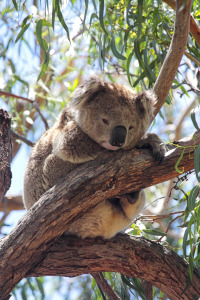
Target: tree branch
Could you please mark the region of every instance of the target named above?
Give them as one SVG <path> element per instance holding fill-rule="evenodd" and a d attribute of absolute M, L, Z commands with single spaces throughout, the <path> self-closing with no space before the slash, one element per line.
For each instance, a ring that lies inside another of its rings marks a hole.
<path fill-rule="evenodd" d="M 172 39 L 169 50 L 166 57 L 161 69 L 160 73 L 157 79 L 153 88 L 158 100 L 155 106 L 154 118 L 155 117 L 164 103 L 172 84 L 184 52 L 188 37 L 189 31 L 190 14 L 191 8 L 192 0 L 187 0 L 184 9 L 180 10 L 181 6 L 184 5 L 184 0 L 176 0 L 176 16 L 174 33 Z"/>
<path fill-rule="evenodd" d="M 24 216 L 10 234 L 0 240 L 0 299 L 7 299 L 8 295 L 20 280 L 25 277 L 38 266 L 38 263 L 47 256 L 49 248 L 70 225 L 82 215 L 89 210 L 105 199 L 153 185 L 170 179 L 178 175 L 174 167 L 183 149 L 182 147 L 186 147 L 183 157 L 179 165 L 179 170 L 184 166 L 186 171 L 190 170 L 194 168 L 193 162 L 194 146 L 200 144 L 200 130 L 196 132 L 196 137 L 193 141 L 192 135 L 178 142 L 178 148 L 173 148 L 167 153 L 166 158 L 162 165 L 158 165 L 151 156 L 148 150 L 140 150 L 109 152 L 103 154 L 94 161 L 89 162 L 79 166 L 55 186 L 45 193 L 40 199 Z M 118 262 L 115 258 L 115 267 Z M 95 271 L 91 269 L 89 273 Z M 147 260 L 144 256 L 143 261 Z"/>
<path fill-rule="evenodd" d="M 195 40 L 200 47 L 200 29 L 198 25 L 192 15 L 190 15 L 190 31 Z M 175 10 L 176 8 L 176 1 L 174 0 L 163 0 L 163 2 L 167 3 L 169 6 Z"/>
<path fill-rule="evenodd" d="M 103 292 L 103 290 L 109 299 L 110 300 L 121 300 L 121 298 L 115 293 L 107 282 L 103 275 L 104 274 L 97 272 L 99 273 L 93 273 L 91 274 L 94 278 L 97 284 L 100 289 L 101 292 Z M 103 293 L 102 296 L 103 298 Z"/>
<path fill-rule="evenodd" d="M 125 234 L 120 234 L 109 240 L 104 240 L 100 238 L 82 240 L 74 236 L 61 236 L 58 241 L 51 246 L 46 257 L 35 269 L 30 271 L 28 275 L 33 277 L 42 276 L 76 276 L 89 273 L 106 271 L 111 272 L 118 272 L 129 277 L 137 277 L 144 280 L 160 289 L 170 300 L 189 299 L 193 300 L 192 294 L 200 296 L 200 278 L 197 271 L 194 268 L 194 274 L 191 285 L 183 296 L 180 296 L 186 285 L 189 276 L 188 269 L 188 264 L 184 259 L 180 257 L 173 251 L 161 245 L 141 237 L 129 236 Z"/>
<path fill-rule="evenodd" d="M 0 204 L 0 211 L 4 211 L 7 214 L 14 210 L 21 210 L 25 209 L 23 204 L 22 197 L 21 195 L 15 196 L 7 195 Z"/>
<path fill-rule="evenodd" d="M 10 164 L 12 160 L 12 145 L 10 137 L 10 132 L 11 118 L 9 114 L 4 110 L 0 108 L 0 203 L 10 186 L 11 182 L 12 175 L 10 167 Z"/>

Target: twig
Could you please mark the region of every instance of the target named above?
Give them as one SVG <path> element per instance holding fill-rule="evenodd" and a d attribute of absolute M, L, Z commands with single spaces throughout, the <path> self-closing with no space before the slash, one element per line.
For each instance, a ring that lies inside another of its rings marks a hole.
<path fill-rule="evenodd" d="M 192 61 L 198 66 L 200 67 L 200 63 L 193 57 L 185 50 L 184 53 L 184 55 Z"/>
<path fill-rule="evenodd" d="M 2 95 L 7 97 L 11 97 L 15 98 L 20 99 L 27 102 L 32 103 L 33 106 L 36 110 L 40 116 L 41 118 L 44 123 L 46 130 L 50 129 L 49 128 L 47 121 L 41 112 L 37 101 L 29 99 L 29 98 L 24 97 L 13 94 L 8 92 L 2 91 L 0 91 L 0 96 Z"/>
<path fill-rule="evenodd" d="M 142 218 L 150 218 L 154 221 L 158 219 L 168 218 L 168 217 L 173 215 L 176 214 L 184 213 L 184 211 L 180 211 L 178 212 L 170 213 L 165 215 L 161 215 L 157 216 L 158 215 L 154 216 L 156 215 L 144 215 L 140 218 L 145 221 L 146 220 Z"/>
<path fill-rule="evenodd" d="M 100 285 L 100 291 L 102 290 L 107 296 L 109 299 L 110 300 L 121 300 L 121 299 L 112 289 L 105 279 L 102 273 L 93 273 L 90 275 L 92 275 L 96 282 L 99 287 Z"/>
<path fill-rule="evenodd" d="M 34 101 L 33 104 L 33 106 L 36 110 L 40 116 L 45 126 L 45 129 L 48 130 L 49 128 L 49 126 L 46 119 L 41 112 L 39 108 L 38 102 L 36 101 Z"/>
<path fill-rule="evenodd" d="M 167 228 L 166 233 L 168 232 L 172 223 L 177 219 L 183 216 L 183 214 L 182 214 L 178 216 L 172 220 L 169 224 Z M 156 241 L 157 242 L 161 242 L 164 236 L 161 236 L 163 237 L 159 237 L 161 238 Z"/>
<path fill-rule="evenodd" d="M 33 147 L 33 146 L 36 144 L 28 140 L 23 136 L 17 133 L 12 130 L 10 130 L 10 134 L 12 138 L 13 137 L 15 139 L 21 140 L 22 141 L 28 145 L 29 146 Z"/>
<path fill-rule="evenodd" d="M 200 95 L 200 90 L 195 87 L 191 84 L 185 79 L 184 78 L 183 83 L 188 85 L 191 89 L 191 91 L 193 91 L 196 95 L 197 93 L 198 98 Z"/>

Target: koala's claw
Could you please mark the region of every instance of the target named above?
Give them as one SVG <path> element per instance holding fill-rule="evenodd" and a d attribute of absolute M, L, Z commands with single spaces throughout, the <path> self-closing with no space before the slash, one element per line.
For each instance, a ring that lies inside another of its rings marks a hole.
<path fill-rule="evenodd" d="M 161 153 L 157 152 L 155 157 L 155 161 L 160 161 L 160 154 Z"/>
<path fill-rule="evenodd" d="M 155 159 L 155 161 L 159 161 L 159 166 L 164 161 L 166 149 L 164 144 L 162 143 L 160 139 L 156 134 L 152 133 L 148 133 L 143 136 L 143 138 L 138 142 L 139 143 L 135 146 L 140 149 L 147 148 L 151 148 L 152 152 L 153 152 L 153 156 Z"/>

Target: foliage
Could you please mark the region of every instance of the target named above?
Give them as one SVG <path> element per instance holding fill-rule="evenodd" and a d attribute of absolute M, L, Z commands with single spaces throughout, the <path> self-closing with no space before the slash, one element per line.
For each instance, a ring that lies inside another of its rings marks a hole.
<path fill-rule="evenodd" d="M 170 44 L 173 31 L 175 12 L 165 2 L 148 0 L 113 0 L 87 1 L 73 0 L 68 2 L 56 0 L 51 1 L 47 0 L 38 2 L 29 0 L 24 2 L 14 0 L 0 2 L 1 19 L 0 24 L 0 89 L 13 94 L 17 94 L 37 101 L 50 126 L 55 120 L 58 113 L 66 104 L 71 94 L 84 78 L 95 72 L 106 80 L 130 85 L 138 91 L 152 87 L 158 75 Z M 195 174 L 186 186 L 185 182 L 190 174 L 180 176 L 174 186 L 175 191 L 167 206 L 170 211 L 165 218 L 149 221 L 149 217 L 141 217 L 143 224 L 136 222 L 131 229 L 132 233 L 136 235 L 145 235 L 150 239 L 154 238 L 172 248 L 189 261 L 189 284 L 192 279 L 193 265 L 199 270 L 200 266 L 200 202 L 199 195 L 200 173 L 200 145 L 196 148 L 194 160 Z M 193 97 L 189 91 L 194 90 L 189 82 L 188 77 L 192 75 L 196 84 L 196 88 L 200 88 L 197 66 L 200 61 L 200 48 L 194 39 L 190 34 L 186 49 L 190 58 L 190 62 L 184 57 L 175 77 L 173 86 L 166 100 L 166 104 L 160 112 L 161 118 L 156 119 L 153 129 L 165 138 L 170 135 L 173 140 L 175 131 L 172 126 L 176 121 L 183 104 L 182 99 L 187 102 Z M 38 117 L 32 104 L 12 97 L 2 96 L 2 102 L 12 116 L 12 129 L 34 141 L 38 139 L 44 129 L 41 121 Z M 112 287 L 125 299 L 138 299 L 145 299 L 143 284 L 139 279 L 121 277 L 117 274 L 104 273 L 104 275 Z M 20 292 L 22 298 L 26 300 L 31 293 L 35 299 L 44 299 L 45 295 L 45 279 L 28 279 L 21 282 L 13 293 L 17 298 Z M 191 120 L 186 119 L 187 124 L 184 128 L 184 136 L 199 128 L 198 118 L 199 114 L 198 107 L 199 98 L 195 98 L 197 108 L 191 111 Z M 159 199 L 165 192 L 167 184 L 165 183 L 156 188 L 152 187 L 147 193 L 149 200 L 156 196 L 157 200 L 153 204 L 153 209 L 158 210 Z M 192 13 L 196 20 L 200 20 L 200 4 L 199 0 L 193 0 Z M 78 280 L 79 286 L 84 285 L 83 294 L 90 296 L 87 286 L 91 284 L 91 278 L 84 281 Z M 93 279 L 92 284 L 94 299 L 100 299 L 101 295 Z M 165 296 L 153 287 L 154 299 Z M 58 291 L 63 283 L 63 279 L 59 279 L 54 286 Z M 181 157 L 175 167 L 177 171 L 182 172 L 178 167 Z M 66 293 L 62 295 L 64 299 L 69 299 Z M 68 292 L 73 285 L 68 284 Z M 157 229 L 159 223 L 163 227 Z M 174 96 L 177 101 L 174 105 Z M 176 99 L 179 92 L 180 98 Z M 166 127 L 162 132 L 161 127 Z"/>

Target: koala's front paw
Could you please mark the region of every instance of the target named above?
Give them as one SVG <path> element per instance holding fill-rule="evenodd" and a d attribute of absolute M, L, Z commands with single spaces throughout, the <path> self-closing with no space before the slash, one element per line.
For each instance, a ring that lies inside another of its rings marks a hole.
<path fill-rule="evenodd" d="M 153 156 L 155 159 L 155 161 L 159 161 L 159 163 L 160 165 L 163 161 L 165 156 L 166 148 L 163 142 L 162 141 L 156 134 L 152 133 L 148 133 L 143 136 L 143 138 L 138 142 L 139 143 L 135 146 L 140 149 L 147 148 L 151 148 L 152 152 L 153 152 Z"/>

